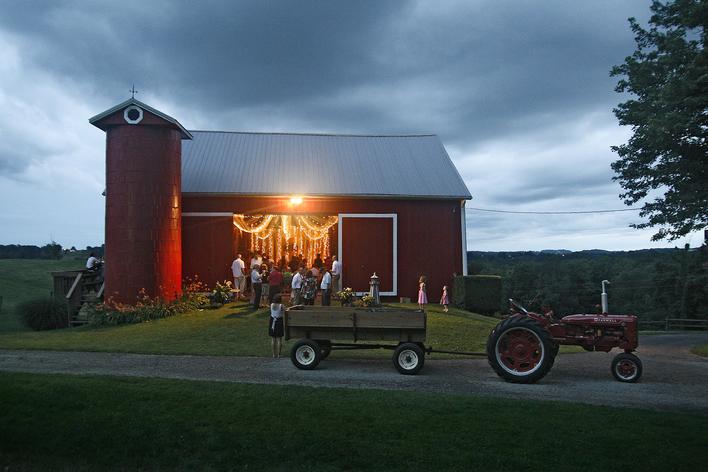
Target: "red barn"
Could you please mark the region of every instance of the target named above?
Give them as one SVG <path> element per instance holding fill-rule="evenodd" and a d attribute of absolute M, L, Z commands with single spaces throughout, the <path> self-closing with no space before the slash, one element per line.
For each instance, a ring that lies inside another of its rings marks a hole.
<path fill-rule="evenodd" d="M 107 132 L 106 164 L 106 293 L 130 302 L 140 288 L 170 299 L 178 293 L 181 278 L 195 275 L 207 283 L 231 279 L 230 266 L 235 254 L 257 252 L 285 262 L 295 253 L 312 262 L 318 253 L 323 261 L 337 255 L 342 264 L 342 284 L 364 292 L 374 271 L 380 278 L 382 296 L 416 298 L 419 275 L 427 275 L 430 300 L 434 300 L 455 273 L 466 273 L 465 201 L 472 198 L 437 135 L 351 135 L 186 131 L 176 120 L 132 98 L 90 119 L 91 123 Z"/>

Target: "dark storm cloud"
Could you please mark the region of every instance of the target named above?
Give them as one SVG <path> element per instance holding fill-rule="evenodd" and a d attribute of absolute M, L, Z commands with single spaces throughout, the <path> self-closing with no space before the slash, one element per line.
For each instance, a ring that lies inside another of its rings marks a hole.
<path fill-rule="evenodd" d="M 0 46 L 6 54 L 0 62 L 0 104 L 6 113 L 0 115 L 0 178 L 18 179 L 29 168 L 60 161 L 65 173 L 102 189 L 102 134 L 88 125 L 85 119 L 127 98 L 127 90 L 133 82 L 140 91 L 139 98 L 176 117 L 188 128 L 265 131 L 303 131 L 349 133 L 407 133 L 430 132 L 439 134 L 474 197 L 473 205 L 509 209 L 568 210 L 621 207 L 609 165 L 614 159 L 608 146 L 625 141 L 628 133 L 618 127 L 610 111 L 620 100 L 608 71 L 635 49 L 626 17 L 648 18 L 649 0 L 573 2 L 563 1 L 376 1 L 128 1 L 0 1 Z M 550 234 L 623 231 L 631 219 L 629 214 L 599 218 L 520 219 L 534 242 Z M 510 217 L 473 213 L 469 222 L 471 240 L 490 250 L 509 226 Z"/>
<path fill-rule="evenodd" d="M 190 104 L 217 110 L 243 106 L 276 104 L 328 94 L 363 81 L 376 80 L 379 75 L 368 52 L 385 41 L 386 23 L 396 13 L 406 9 L 406 2 L 352 2 L 348 1 L 296 2 L 287 0 L 266 2 L 106 2 L 101 4 L 81 2 L 49 2 L 29 8 L 25 2 L 20 2 L 0 19 L 1 25 L 28 39 L 36 60 L 60 73 L 78 77 L 110 94 L 114 90 L 124 94 L 125 85 L 137 81 L 169 94 L 176 100 L 188 100 Z"/>
<path fill-rule="evenodd" d="M 449 143 L 470 144 L 499 135 L 540 126 L 545 122 L 569 118 L 589 107 L 610 107 L 613 101 L 608 69 L 631 51 L 631 38 L 625 26 L 627 16 L 640 13 L 644 2 L 448 2 L 360 1 L 286 2 L 75 2 L 15 3 L 0 18 L 0 26 L 22 37 L 36 62 L 58 73 L 76 78 L 99 95 L 123 98 L 126 86 L 134 82 L 151 93 L 218 116 L 239 109 L 274 108 L 296 122 L 303 116 L 311 127 L 359 132 L 438 132 Z"/>

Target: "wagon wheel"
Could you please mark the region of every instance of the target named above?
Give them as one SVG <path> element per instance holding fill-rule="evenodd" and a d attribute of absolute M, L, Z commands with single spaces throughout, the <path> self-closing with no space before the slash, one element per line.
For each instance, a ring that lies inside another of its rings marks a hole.
<path fill-rule="evenodd" d="M 415 375 L 421 370 L 424 364 L 424 352 L 417 344 L 411 343 L 402 343 L 394 350 L 393 359 L 394 364 L 399 373 L 406 375 Z"/>
<path fill-rule="evenodd" d="M 525 316 L 513 316 L 503 321 L 492 330 L 488 339 L 487 348 L 488 362 L 498 375 L 508 381 L 519 383 L 533 383 L 544 377 L 552 367 L 555 355 L 557 353 L 556 346 L 547 330 L 533 319 Z"/>
<path fill-rule="evenodd" d="M 291 361 L 298 369 L 305 370 L 311 370 L 316 368 L 322 358 L 322 349 L 316 341 L 309 339 L 301 339 L 294 344 L 291 350 Z"/>
<path fill-rule="evenodd" d="M 629 353 L 619 353 L 613 360 L 611 364 L 611 372 L 617 381 L 630 383 L 637 382 L 641 377 L 643 368 L 641 360 L 636 355 Z"/>

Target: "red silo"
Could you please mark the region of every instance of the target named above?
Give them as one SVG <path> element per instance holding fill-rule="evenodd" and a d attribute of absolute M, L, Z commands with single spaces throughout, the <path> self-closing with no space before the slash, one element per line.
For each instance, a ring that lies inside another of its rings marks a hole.
<path fill-rule="evenodd" d="M 191 139 L 191 135 L 174 119 L 134 99 L 131 99 L 91 119 L 91 123 L 107 133 L 106 150 L 105 297 L 121 303 L 134 303 L 142 289 L 151 297 L 157 296 L 165 300 L 172 300 L 181 294 L 182 264 L 181 231 L 181 139 Z"/>

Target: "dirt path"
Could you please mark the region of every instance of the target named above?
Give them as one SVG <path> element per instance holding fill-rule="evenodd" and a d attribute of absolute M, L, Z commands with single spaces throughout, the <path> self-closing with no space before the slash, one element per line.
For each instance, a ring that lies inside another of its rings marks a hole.
<path fill-rule="evenodd" d="M 625 384 L 615 381 L 608 370 L 614 353 L 578 353 L 559 356 L 550 374 L 535 385 L 520 385 L 507 383 L 498 378 L 484 360 L 435 360 L 434 354 L 427 358 L 425 367 L 418 376 L 405 376 L 397 374 L 390 360 L 360 360 L 338 359 L 336 352 L 313 371 L 298 371 L 287 358 L 276 359 L 239 357 L 177 356 L 79 352 L 0 350 L 0 371 L 13 371 L 43 373 L 92 374 L 172 378 L 266 384 L 291 384 L 320 387 L 388 389 L 482 395 L 498 397 L 552 400 L 667 410 L 683 410 L 708 415 L 708 360 L 688 353 L 689 346 L 708 342 L 708 333 L 684 333 L 642 337 L 638 354 L 644 363 L 644 374 L 640 383 Z"/>

